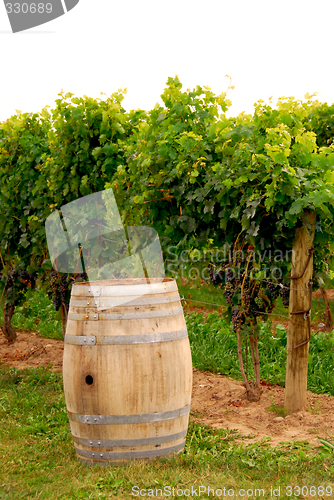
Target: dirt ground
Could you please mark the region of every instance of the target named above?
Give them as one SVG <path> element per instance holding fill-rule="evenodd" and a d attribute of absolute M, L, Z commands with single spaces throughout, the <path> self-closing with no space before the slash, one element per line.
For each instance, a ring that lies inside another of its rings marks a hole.
<path fill-rule="evenodd" d="M 284 407 L 284 388 L 274 385 L 262 385 L 263 392 L 259 402 L 248 402 L 245 396 L 245 389 L 242 383 L 226 377 L 212 374 L 193 369 L 193 377 L 192 413 L 196 421 L 216 428 L 235 429 L 241 434 L 250 438 L 243 440 L 247 443 L 259 441 L 266 437 L 271 437 L 270 445 L 275 446 L 281 442 L 294 441 L 306 441 L 315 446 L 319 445 L 317 437 L 328 438 L 334 435 L 334 397 L 314 394 L 307 390 L 307 406 L 305 410 L 289 415 L 284 418 L 269 410 L 273 402 L 279 407 Z"/>
<path fill-rule="evenodd" d="M 64 343 L 62 340 L 56 340 L 40 337 L 37 333 L 29 332 L 17 331 L 17 339 L 13 344 L 9 344 L 2 333 L 0 328 L 0 360 L 3 364 L 22 369 L 31 367 L 36 368 L 40 366 L 46 367 L 51 364 L 53 371 L 62 371 L 62 366 Z"/>
<path fill-rule="evenodd" d="M 326 295 L 328 300 L 334 300 L 334 289 L 327 289 L 326 291 Z M 315 298 L 320 298 L 322 297 L 320 289 L 314 292 L 313 292 L 312 296 Z"/>
<path fill-rule="evenodd" d="M 259 402 L 248 402 L 245 396 L 245 390 L 242 383 L 223 376 L 200 371 L 193 368 L 193 388 L 191 410 L 195 421 L 217 428 L 234 429 L 247 438 L 241 438 L 247 443 L 258 441 L 265 437 L 271 437 L 270 445 L 275 446 L 281 442 L 296 440 L 301 441 L 307 441 L 316 447 L 319 443 L 316 437 L 328 438 L 334 435 L 334 397 L 314 394 L 308 391 L 307 408 L 303 411 L 282 418 L 269 409 L 273 402 L 278 406 L 283 406 L 284 400 L 284 390 L 281 386 L 268 385 L 263 382 L 263 393 Z M 64 345 L 63 341 L 43 338 L 34 333 L 28 332 L 18 332 L 18 340 L 10 346 L 0 333 L 0 362 L 11 367 L 21 368 L 47 366 L 52 365 L 53 371 L 61 371 Z"/>

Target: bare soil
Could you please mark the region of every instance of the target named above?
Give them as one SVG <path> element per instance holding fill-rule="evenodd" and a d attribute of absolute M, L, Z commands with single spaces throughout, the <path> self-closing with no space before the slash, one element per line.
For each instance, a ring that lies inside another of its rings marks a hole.
<path fill-rule="evenodd" d="M 0 334 L 0 362 L 11 367 L 22 369 L 31 367 L 36 368 L 42 366 L 47 367 L 52 365 L 52 371 L 62 371 L 62 366 L 64 345 L 64 341 L 40 337 L 37 333 L 29 332 L 17 331 L 17 339 L 13 344 L 9 344 L 3 335 Z"/>
<path fill-rule="evenodd" d="M 334 396 L 318 395 L 307 390 L 307 406 L 305 410 L 289 415 L 284 418 L 280 417 L 277 413 L 269 409 L 273 404 L 283 409 L 284 403 L 284 388 L 276 385 L 268 385 L 263 382 L 261 399 L 257 402 L 251 402 L 247 401 L 243 383 L 223 376 L 193 369 L 192 415 L 195 421 L 217 428 L 230 429 L 235 429 L 241 434 L 249 438 L 243 440 L 247 443 L 259 441 L 267 437 L 271 438 L 269 444 L 276 447 L 280 442 L 295 441 L 306 441 L 315 446 L 319 445 L 317 436 L 327 439 L 334 434 Z"/>
<path fill-rule="evenodd" d="M 334 300 L 334 289 L 326 289 L 326 295 L 328 300 Z M 318 291 L 313 292 L 312 296 L 315 298 L 321 298 L 322 296 L 320 289 L 316 290 Z"/>
<path fill-rule="evenodd" d="M 274 385 L 268 385 L 263 381 L 261 401 L 251 403 L 247 401 L 243 383 L 221 375 L 216 375 L 209 372 L 202 372 L 193 368 L 192 418 L 196 421 L 216 428 L 235 429 L 241 434 L 247 437 L 239 438 L 248 443 L 259 441 L 267 437 L 272 439 L 268 442 L 273 446 L 288 441 L 306 441 L 315 446 L 319 444 L 317 437 L 328 438 L 334 435 L 334 397 L 314 394 L 308 391 L 307 398 L 307 406 L 305 410 L 282 418 L 275 412 L 269 409 L 273 403 L 278 407 L 283 407 L 284 401 L 284 388 Z M 61 372 L 64 345 L 62 340 L 55 340 L 39 337 L 37 333 L 19 331 L 17 341 L 10 346 L 3 336 L 0 336 L 0 361 L 5 365 L 21 369 L 31 367 L 49 366 L 54 371 Z"/>

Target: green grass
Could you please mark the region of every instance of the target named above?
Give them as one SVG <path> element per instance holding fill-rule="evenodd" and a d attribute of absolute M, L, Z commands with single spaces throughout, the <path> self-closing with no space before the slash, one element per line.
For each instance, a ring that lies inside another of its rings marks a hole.
<path fill-rule="evenodd" d="M 270 486 L 283 488 L 287 485 L 329 486 L 334 483 L 334 458 L 333 449 L 327 446 L 312 447 L 304 442 L 298 443 L 288 442 L 274 448 L 270 447 L 267 439 L 255 444 L 247 444 L 247 436 L 242 437 L 235 431 L 212 429 L 190 422 L 185 452 L 177 457 L 150 462 L 140 461 L 123 466 L 111 466 L 104 468 L 85 466 L 76 460 L 65 407 L 61 376 L 43 368 L 18 371 L 0 365 L 0 454 L 2 458 L 0 472 L 0 500 L 32 499 L 37 498 L 51 500 L 133 498 L 137 487 L 146 490 L 146 497 L 149 489 L 162 489 L 167 486 L 181 490 L 203 486 L 216 489 L 224 487 L 228 490 L 264 488 L 268 493 L 262 498 L 270 498 Z M 208 498 L 207 494 L 202 493 L 201 498 Z M 183 494 L 177 498 L 187 498 Z"/>
<path fill-rule="evenodd" d="M 223 293 L 221 289 L 218 288 L 211 284 L 201 286 L 199 283 L 190 284 L 186 285 L 182 285 L 182 283 L 178 283 L 178 288 L 180 296 L 186 299 L 186 303 L 190 306 L 199 307 L 204 307 L 207 309 L 214 311 L 222 307 L 226 308 L 226 300 Z M 219 304 L 219 306 L 213 305 L 211 304 Z"/>

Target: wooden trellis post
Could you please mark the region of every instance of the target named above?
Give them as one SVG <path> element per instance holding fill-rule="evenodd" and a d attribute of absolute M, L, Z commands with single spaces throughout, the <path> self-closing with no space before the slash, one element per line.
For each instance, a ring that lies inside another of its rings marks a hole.
<path fill-rule="evenodd" d="M 310 322 L 312 291 L 313 255 L 313 244 L 315 229 L 316 216 L 314 212 L 305 212 L 303 219 L 303 226 L 297 229 L 292 254 L 291 286 L 289 304 L 289 325 L 287 341 L 287 358 L 285 392 L 285 407 L 291 412 L 301 411 L 306 406 L 307 377 L 309 344 L 310 336 Z"/>

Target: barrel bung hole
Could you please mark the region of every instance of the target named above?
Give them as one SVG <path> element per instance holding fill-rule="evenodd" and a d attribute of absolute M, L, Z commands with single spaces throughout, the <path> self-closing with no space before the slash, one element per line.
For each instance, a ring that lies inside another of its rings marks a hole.
<path fill-rule="evenodd" d="M 92 385 L 93 383 L 93 377 L 91 375 L 87 375 L 85 379 L 87 385 Z"/>

